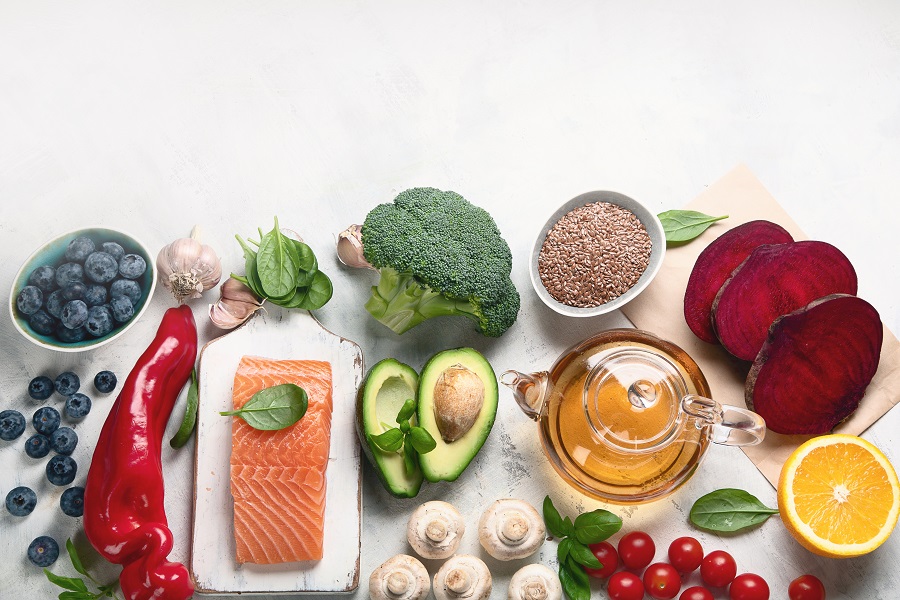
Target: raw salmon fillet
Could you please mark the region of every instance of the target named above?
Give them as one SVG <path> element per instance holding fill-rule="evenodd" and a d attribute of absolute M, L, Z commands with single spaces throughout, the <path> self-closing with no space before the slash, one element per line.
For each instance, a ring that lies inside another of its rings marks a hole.
<path fill-rule="evenodd" d="M 326 484 L 325 473 L 329 455 L 332 408 L 332 368 L 328 362 L 308 360 L 280 360 L 243 356 L 234 377 L 233 394 L 234 409 L 239 409 L 260 390 L 284 383 L 294 383 L 308 393 L 307 413 L 294 425 L 278 431 L 261 431 L 253 428 L 240 418 L 233 418 L 231 466 L 231 490 L 234 501 L 234 523 L 237 563 L 270 564 L 321 559 L 323 555 L 323 536 Z"/>

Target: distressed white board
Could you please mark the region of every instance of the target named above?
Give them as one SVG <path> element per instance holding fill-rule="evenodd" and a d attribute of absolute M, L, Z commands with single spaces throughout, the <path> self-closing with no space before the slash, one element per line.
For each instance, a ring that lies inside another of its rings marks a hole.
<path fill-rule="evenodd" d="M 207 344 L 201 354 L 199 372 L 199 401 L 191 569 L 199 593 L 336 593 L 353 591 L 358 586 L 359 576 L 361 508 L 360 485 L 360 451 L 355 430 L 355 396 L 363 374 L 362 352 L 357 345 L 326 330 L 307 311 L 283 311 L 273 307 L 268 313 L 258 314 L 239 329 Z M 218 412 L 231 409 L 233 380 L 240 359 L 247 354 L 279 360 L 290 359 L 324 360 L 331 363 L 333 383 L 333 413 L 329 462 L 326 471 L 326 499 L 323 560 L 273 565 L 238 564 L 235 560 L 233 501 L 230 491 L 230 466 L 232 419 L 221 416 Z"/>

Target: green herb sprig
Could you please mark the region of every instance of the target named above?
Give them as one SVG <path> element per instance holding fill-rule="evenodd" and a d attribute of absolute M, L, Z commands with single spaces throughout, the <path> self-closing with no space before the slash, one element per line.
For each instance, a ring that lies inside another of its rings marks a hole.
<path fill-rule="evenodd" d="M 736 532 L 763 523 L 772 515 L 779 513 L 777 509 L 767 507 L 756 497 L 743 490 L 730 488 L 725 488 L 714 491 L 699 498 L 692 506 L 689 517 L 691 522 L 697 527 L 716 532 Z"/>
<path fill-rule="evenodd" d="M 85 577 L 98 588 L 97 592 L 90 591 L 84 579 L 76 577 L 65 577 L 57 575 L 45 568 L 43 571 L 48 580 L 55 585 L 64 589 L 58 596 L 59 600 L 98 600 L 102 598 L 119 599 L 115 592 L 116 584 L 101 584 L 88 573 L 83 564 L 72 541 L 69 538 L 66 542 L 66 549 L 73 567 L 77 572 Z"/>
<path fill-rule="evenodd" d="M 621 529 L 622 519 L 607 510 L 599 509 L 578 515 L 574 522 L 567 516 L 563 518 L 553 504 L 548 495 L 543 501 L 543 515 L 546 527 L 552 535 L 561 539 L 557 549 L 557 554 L 559 565 L 559 578 L 564 591 L 570 600 L 590 600 L 590 586 L 588 576 L 583 567 L 598 569 L 604 567 L 590 550 L 589 545 L 604 541 Z"/>
<path fill-rule="evenodd" d="M 403 452 L 405 472 L 409 475 L 414 473 L 418 464 L 417 458 L 418 454 L 425 454 L 435 449 L 437 443 L 427 430 L 419 426 L 411 425 L 410 420 L 416 411 L 416 401 L 410 398 L 406 400 L 400 410 L 396 419 L 399 427 L 395 427 L 382 423 L 387 430 L 378 435 L 367 434 L 368 440 L 375 446 L 385 452 Z"/>
<path fill-rule="evenodd" d="M 285 383 L 263 389 L 258 392 L 239 409 L 231 411 L 221 411 L 220 416 L 237 416 L 242 418 L 252 427 L 259 430 L 273 431 L 283 429 L 294 424 L 304 416 L 308 407 L 308 395 L 304 389 L 292 383 Z"/>
<path fill-rule="evenodd" d="M 711 216 L 697 211 L 681 210 L 668 210 L 657 215 L 663 226 L 667 243 L 680 243 L 689 241 L 697 237 L 701 234 L 715 222 L 728 218 L 728 215 L 720 216 Z"/>

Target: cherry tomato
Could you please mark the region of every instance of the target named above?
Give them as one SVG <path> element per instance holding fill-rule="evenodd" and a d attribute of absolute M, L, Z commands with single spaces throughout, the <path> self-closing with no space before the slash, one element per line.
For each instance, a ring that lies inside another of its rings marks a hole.
<path fill-rule="evenodd" d="M 718 550 L 709 553 L 703 560 L 700 567 L 700 572 L 702 580 L 708 585 L 714 587 L 723 587 L 731 583 L 735 577 L 737 570 L 735 561 L 731 555 L 724 551 Z"/>
<path fill-rule="evenodd" d="M 668 551 L 669 562 L 675 569 L 681 573 L 690 573 L 697 569 L 700 565 L 704 556 L 702 547 L 699 541 L 692 537 L 682 537 L 673 541 L 670 545 Z"/>
<path fill-rule="evenodd" d="M 805 574 L 791 582 L 788 589 L 788 593 L 790 600 L 825 600 L 826 594 L 825 588 L 822 582 L 816 577 L 809 574 Z"/>
<path fill-rule="evenodd" d="M 714 600 L 714 597 L 710 591 L 700 586 L 692 586 L 684 591 L 679 598 L 679 600 Z"/>
<path fill-rule="evenodd" d="M 770 596 L 769 587 L 763 578 L 758 575 L 750 573 L 745 573 L 735 577 L 730 586 L 729 591 L 729 596 L 731 600 L 768 600 Z"/>
<path fill-rule="evenodd" d="M 604 579 L 610 577 L 615 571 L 618 566 L 618 555 L 615 548 L 609 542 L 600 542 L 589 546 L 592 552 L 599 562 L 603 565 L 601 569 L 595 569 L 584 567 L 585 572 L 592 577 Z"/>
<path fill-rule="evenodd" d="M 680 590 L 682 582 L 678 573 L 674 567 L 665 563 L 654 563 L 647 568 L 643 575 L 643 582 L 646 592 L 653 598 L 659 600 L 670 600 L 674 598 Z"/>
<path fill-rule="evenodd" d="M 620 571 L 611 576 L 608 583 L 607 590 L 610 600 L 642 600 L 644 596 L 644 587 L 640 578 L 633 574 L 625 571 Z"/>
<path fill-rule="evenodd" d="M 629 569 L 638 570 L 645 568 L 652 562 L 655 554 L 655 545 L 651 537 L 646 533 L 639 531 L 635 531 L 629 533 L 622 537 L 618 544 L 618 553 L 619 559 L 624 566 Z"/>

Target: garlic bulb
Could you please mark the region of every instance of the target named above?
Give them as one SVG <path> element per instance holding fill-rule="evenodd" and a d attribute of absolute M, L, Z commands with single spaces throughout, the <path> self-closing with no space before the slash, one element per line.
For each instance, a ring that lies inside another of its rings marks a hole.
<path fill-rule="evenodd" d="M 242 324 L 257 311 L 262 308 L 262 301 L 246 285 L 230 276 L 220 287 L 220 298 L 217 303 L 209 306 L 209 316 L 212 323 L 222 329 L 232 329 Z"/>
<path fill-rule="evenodd" d="M 161 282 L 174 296 L 179 304 L 190 298 L 199 298 L 203 292 L 217 285 L 221 277 L 221 263 L 215 252 L 210 246 L 200 243 L 200 230 L 195 225 L 190 237 L 176 240 L 163 248 L 157 258 L 157 268 Z"/>

